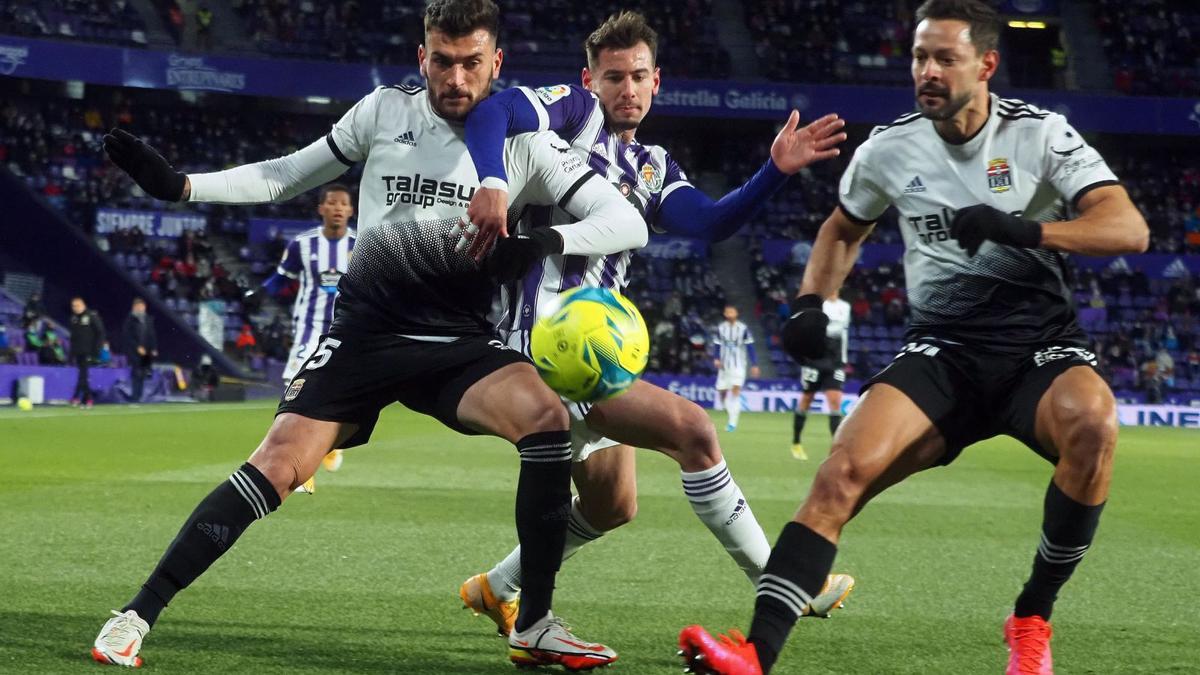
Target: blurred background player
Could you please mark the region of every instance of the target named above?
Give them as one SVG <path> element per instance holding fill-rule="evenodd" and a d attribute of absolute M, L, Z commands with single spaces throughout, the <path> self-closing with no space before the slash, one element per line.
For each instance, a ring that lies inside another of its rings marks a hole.
<path fill-rule="evenodd" d="M 844 385 L 848 346 L 848 331 L 851 315 L 851 305 L 835 293 L 824 300 L 821 311 L 830 319 L 826 334 L 825 354 L 821 358 L 801 360 L 801 376 L 803 391 L 795 412 L 793 422 L 793 441 L 791 451 L 793 457 L 799 460 L 808 460 L 807 454 L 802 444 L 802 433 L 805 425 L 807 413 L 817 392 L 824 391 L 829 418 L 829 430 L 832 438 L 842 420 L 842 394 Z"/>
<path fill-rule="evenodd" d="M 69 321 L 70 343 L 69 347 L 71 362 L 77 367 L 78 373 L 77 382 L 71 401 L 72 405 L 81 405 L 91 409 L 95 403 L 89 380 L 89 370 L 92 363 L 100 358 L 101 349 L 107 349 L 107 339 L 103 322 L 98 313 L 89 309 L 82 297 L 75 296 L 71 301 L 71 315 Z"/>
<path fill-rule="evenodd" d="M 717 326 L 714 344 L 716 355 L 714 365 L 717 369 L 716 389 L 717 393 L 717 401 L 723 403 L 728 416 L 727 432 L 735 431 L 738 424 L 741 410 L 740 394 L 749 369 L 750 377 L 757 378 L 759 374 L 753 336 L 748 326 L 738 319 L 738 309 L 732 305 L 728 305 L 723 309 L 724 321 Z"/>
<path fill-rule="evenodd" d="M 321 338 L 332 325 L 338 283 L 347 269 L 357 234 L 348 224 L 354 213 L 350 188 L 340 183 L 329 183 L 319 191 L 317 211 L 323 221 L 321 226 L 297 235 L 287 246 L 275 274 L 264 281 L 263 288 L 276 295 L 296 279 L 299 283 L 292 313 L 293 344 L 282 376 L 286 386 L 317 347 Z M 345 457 L 341 449 L 334 449 L 324 459 L 322 464 L 327 471 L 338 471 Z M 315 477 L 309 479 L 296 491 L 311 493 L 315 488 Z"/>
<path fill-rule="evenodd" d="M 149 374 L 157 353 L 157 336 L 153 318 L 146 313 L 146 304 L 143 298 L 137 297 L 132 301 L 131 312 L 124 322 L 122 329 L 124 344 L 131 371 L 131 403 L 138 403 L 142 400 L 145 380 Z"/>
<path fill-rule="evenodd" d="M 772 670 L 808 596 L 819 592 L 834 561 L 844 528 L 877 494 L 923 470 L 952 463 L 969 445 L 1002 434 L 1020 441 L 1054 466 L 1042 501 L 1043 517 L 1031 573 L 1002 629 L 1009 651 L 1006 675 L 1052 674 L 1050 618 L 1057 596 L 1091 546 L 1109 491 L 1118 432 L 1115 396 L 1098 373 L 1068 285 L 1065 254 L 1116 255 L 1144 252 L 1150 239 L 1148 225 L 1100 154 L 1060 115 L 990 93 L 989 84 L 999 65 L 1000 16 L 983 0 L 927 0 L 917 9 L 911 69 L 918 110 L 876 129 L 857 150 L 839 184 L 839 204 L 820 228 L 783 336 L 784 347 L 797 358 L 822 356 L 828 339 L 822 303 L 843 284 L 874 224 L 891 205 L 899 211 L 905 245 L 905 271 L 911 314 L 905 345 L 893 361 L 869 380 L 794 519 L 785 525 L 761 577 L 748 638 L 719 642 L 697 625 L 683 629 L 679 639 L 685 657 L 701 656 L 707 673 L 758 675 Z M 916 175 L 923 190 L 911 190 Z"/>

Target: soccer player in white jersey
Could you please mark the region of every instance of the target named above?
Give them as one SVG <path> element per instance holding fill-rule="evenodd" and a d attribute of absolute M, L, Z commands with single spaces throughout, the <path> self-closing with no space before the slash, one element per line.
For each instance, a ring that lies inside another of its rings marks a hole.
<path fill-rule="evenodd" d="M 723 403 L 728 416 L 726 432 L 736 431 L 741 410 L 741 390 L 744 385 L 748 369 L 750 377 L 757 378 L 759 374 L 753 336 L 748 326 L 739 320 L 737 308 L 728 304 L 723 311 L 724 321 L 717 326 L 714 342 L 715 352 L 714 365 L 717 369 L 716 387 L 717 393 L 717 401 Z"/>
<path fill-rule="evenodd" d="M 477 248 L 505 224 L 504 172 L 498 154 L 506 134 L 550 128 L 569 141 L 578 158 L 606 177 L 642 211 L 650 228 L 717 241 L 734 234 L 786 180 L 804 166 L 836 155 L 843 122 L 830 114 L 802 129 L 794 112 L 771 146 L 771 155 L 756 176 L 715 202 L 693 186 L 663 147 L 638 143 L 635 134 L 661 81 L 655 62 L 657 36 L 638 13 L 623 12 L 609 18 L 586 41 L 588 67 L 583 70 L 583 87 L 562 85 L 537 89 L 515 88 L 489 97 L 467 120 L 467 138 L 483 187 L 468 210 L 480 233 L 472 243 Z M 683 489 L 694 512 L 751 580 L 758 579 L 770 548 L 742 492 L 727 468 L 710 417 L 696 404 L 641 380 L 620 397 L 590 406 L 569 404 L 573 421 L 574 483 L 579 494 L 572 507 L 564 559 L 632 518 L 638 509 L 634 447 L 662 451 L 680 464 Z M 547 258 L 506 294 L 500 326 L 511 347 L 528 350 L 528 334 L 539 311 L 561 291 L 579 285 L 624 289 L 630 252 L 609 256 L 564 256 Z M 501 633 L 509 630 L 522 584 L 519 546 L 488 572 L 470 577 L 459 589 L 465 605 L 492 618 Z M 823 615 L 838 605 L 854 584 L 849 575 L 833 575 L 825 592 L 812 603 L 811 613 Z M 556 209 L 534 209 L 521 222 L 522 231 L 535 232 L 572 218 Z"/>
<path fill-rule="evenodd" d="M 900 211 L 911 318 L 907 344 L 894 361 L 866 384 L 865 393 L 841 427 L 803 505 L 777 541 L 759 585 L 749 638 L 719 642 L 697 625 L 683 629 L 678 640 L 688 662 L 704 661 L 703 673 L 754 675 L 770 672 L 807 596 L 818 592 L 833 561 L 843 527 L 873 496 L 915 472 L 951 462 L 967 445 L 1003 433 L 1017 438 L 1055 466 L 1046 492 L 1040 537 L 1030 531 L 1033 569 L 1004 626 L 1009 675 L 1041 675 L 1052 672 L 1049 619 L 1055 598 L 1090 546 L 1108 491 L 1118 430 L 1114 397 L 1095 369 L 1064 278 L 1064 254 L 1113 255 L 1144 251 L 1148 242 L 1148 226 L 1102 158 L 1061 115 L 989 93 L 988 83 L 998 67 L 999 16 L 983 0 L 928 0 L 917 9 L 911 69 L 919 112 L 877 129 L 857 151 L 840 182 L 840 203 L 819 231 L 783 340 L 793 357 L 820 356 L 825 344 L 827 319 L 820 306 L 843 283 L 873 222 L 892 204 Z M 1000 670 L 1000 654 L 994 667 L 972 662 L 965 670 Z M 923 589 L 900 588 L 917 605 Z M 802 659 L 820 659 L 811 649 Z"/>
<path fill-rule="evenodd" d="M 307 357 L 316 350 L 320 339 L 332 325 L 338 282 L 347 269 L 357 234 L 348 224 L 354 213 L 350 189 L 341 183 L 330 183 L 319 190 L 317 211 L 322 220 L 322 225 L 297 235 L 288 245 L 275 273 L 262 284 L 269 292 L 278 293 L 289 280 L 300 280 L 292 312 L 293 345 L 282 375 L 285 385 L 297 374 Z M 322 464 L 327 471 L 337 471 L 343 462 L 344 452 L 336 448 L 326 455 Z M 311 477 L 295 491 L 313 493 L 315 480 Z"/>
<path fill-rule="evenodd" d="M 559 665 L 584 670 L 614 661 L 613 650 L 575 638 L 550 611 L 554 582 L 564 546 L 570 502 L 571 447 L 568 414 L 525 356 L 498 341 L 488 317 L 497 284 L 520 277 L 533 262 L 549 254 L 603 255 L 643 245 L 648 238 L 638 213 L 618 192 L 570 154 L 568 146 L 551 134 L 527 134 L 512 139 L 503 151 L 516 207 L 557 203 L 580 220 L 500 242 L 481 264 L 455 249 L 449 232 L 459 223 L 478 183 L 458 123 L 487 94 L 503 60 L 496 43 L 499 12 L 492 0 L 432 0 L 425 9 L 425 37 L 417 56 L 429 87 L 380 87 L 355 104 L 325 137 L 289 156 L 210 174 L 182 175 L 150 147 L 123 131 L 105 137 L 105 151 L 149 193 L 161 199 L 237 203 L 286 199 L 334 179 L 358 162 L 365 162 L 359 197 L 358 241 L 346 274 L 341 278 L 333 325 L 286 390 L 272 426 L 251 459 L 201 501 L 136 596 L 105 624 L 93 645 L 93 657 L 106 664 L 139 665 L 141 640 L 169 601 L 220 557 L 255 520 L 268 516 L 308 476 L 331 449 L 366 443 L 382 409 L 394 401 L 435 418 L 458 432 L 490 434 L 513 442 L 521 456 L 515 511 L 526 597 L 509 640 L 510 660 L 525 665 Z"/>
<path fill-rule="evenodd" d="M 791 453 L 795 459 L 807 461 L 808 457 L 802 443 L 802 435 L 809 409 L 818 391 L 824 392 L 828 413 L 830 436 L 834 436 L 842 420 L 842 397 L 848 348 L 848 332 L 852 306 L 835 293 L 823 300 L 822 311 L 829 319 L 826 333 L 825 353 L 821 358 L 804 359 L 800 362 L 802 393 L 793 417 L 793 438 Z"/>

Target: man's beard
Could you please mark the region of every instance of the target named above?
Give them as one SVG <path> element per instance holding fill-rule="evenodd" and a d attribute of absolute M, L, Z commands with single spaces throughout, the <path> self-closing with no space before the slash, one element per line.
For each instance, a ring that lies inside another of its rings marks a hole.
<path fill-rule="evenodd" d="M 957 98 L 952 98 L 945 96 L 945 104 L 937 109 L 929 109 L 921 103 L 920 98 L 921 93 L 928 94 L 945 95 L 946 91 L 934 88 L 926 88 L 918 91 L 917 104 L 923 116 L 934 121 L 944 121 L 952 118 L 973 99 L 972 92 L 965 92 Z"/>
<path fill-rule="evenodd" d="M 490 77 L 481 97 L 472 101 L 472 106 L 462 113 L 452 112 L 441 106 L 442 101 L 441 94 L 434 98 L 431 91 L 431 102 L 436 113 L 440 116 L 446 119 L 456 121 L 463 121 L 476 104 L 490 93 L 493 81 Z"/>

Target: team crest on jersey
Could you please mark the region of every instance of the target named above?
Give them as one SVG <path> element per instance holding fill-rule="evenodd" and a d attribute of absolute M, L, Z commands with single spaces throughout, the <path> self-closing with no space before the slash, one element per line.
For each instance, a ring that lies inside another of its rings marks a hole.
<path fill-rule="evenodd" d="M 569 95 L 571 89 L 566 85 L 556 85 L 554 86 L 542 87 L 535 90 L 535 93 L 540 100 L 547 105 L 549 105 Z"/>
<path fill-rule="evenodd" d="M 284 400 L 289 402 L 297 398 L 303 387 L 306 380 L 302 378 L 292 381 L 284 396 Z"/>
<path fill-rule="evenodd" d="M 1006 158 L 993 158 L 988 164 L 987 173 L 989 190 L 995 193 L 1002 193 L 1007 191 L 1012 187 L 1010 169 Z"/>
<path fill-rule="evenodd" d="M 640 170 L 640 175 L 642 183 L 650 192 L 655 193 L 661 191 L 663 184 L 663 177 L 661 172 L 654 166 L 650 163 L 644 163 Z"/>

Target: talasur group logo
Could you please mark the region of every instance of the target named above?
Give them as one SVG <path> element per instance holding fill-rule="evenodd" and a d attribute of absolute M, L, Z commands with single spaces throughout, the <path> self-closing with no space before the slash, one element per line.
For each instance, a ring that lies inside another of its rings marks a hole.
<path fill-rule="evenodd" d="M 223 71 L 205 64 L 204 57 L 173 55 L 169 57 L 166 77 L 167 85 L 176 89 L 236 92 L 246 88 L 246 74 L 237 72 Z"/>
<path fill-rule="evenodd" d="M 0 74 L 6 75 L 12 75 L 16 69 L 25 63 L 29 55 L 29 51 L 28 47 L 0 45 Z"/>

